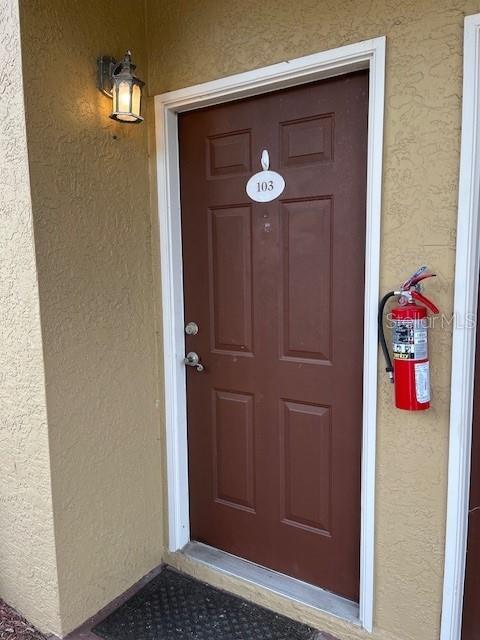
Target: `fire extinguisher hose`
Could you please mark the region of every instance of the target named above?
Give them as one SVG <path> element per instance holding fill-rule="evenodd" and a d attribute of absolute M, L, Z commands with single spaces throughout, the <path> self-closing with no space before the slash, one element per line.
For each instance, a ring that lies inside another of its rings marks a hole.
<path fill-rule="evenodd" d="M 384 295 L 379 304 L 378 315 L 378 329 L 379 341 L 382 349 L 386 364 L 386 371 L 388 375 L 393 383 L 393 367 L 392 362 L 385 338 L 383 320 L 384 313 L 384 309 L 386 304 L 390 298 L 395 296 L 395 291 L 390 291 Z"/>

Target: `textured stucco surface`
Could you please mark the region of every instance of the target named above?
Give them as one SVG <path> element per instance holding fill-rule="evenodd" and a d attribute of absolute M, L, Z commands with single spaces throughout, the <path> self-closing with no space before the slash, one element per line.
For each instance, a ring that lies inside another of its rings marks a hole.
<path fill-rule="evenodd" d="M 387 35 L 387 63 L 381 289 L 391 288 L 424 261 L 439 273 L 427 289 L 448 316 L 452 307 L 460 129 L 463 16 L 480 10 L 480 0 L 348 0 L 340 4 L 331 0 L 146 0 L 146 16 L 143 2 L 122 0 L 20 0 L 26 112 L 48 414 L 56 553 L 54 549 L 42 357 L 25 153 L 18 68 L 0 66 L 9 77 L 0 107 L 3 113 L 16 99 L 15 118 L 7 113 L 0 123 L 2 147 L 7 133 L 18 137 L 2 156 L 2 223 L 0 230 L 0 326 L 6 337 L 0 380 L 2 421 L 1 444 L 15 453 L 1 459 L 0 518 L 7 516 L 7 534 L 0 528 L 0 592 L 42 628 L 67 633 L 160 562 L 166 521 L 161 454 L 161 362 L 154 362 L 161 332 L 157 266 L 158 262 L 154 194 L 154 179 L 148 187 L 148 135 L 153 140 L 153 116 L 150 103 L 146 126 L 126 127 L 107 119 L 109 102 L 96 91 L 94 59 L 100 53 L 119 55 L 130 46 L 151 95 L 379 35 Z M 445 521 L 451 331 L 438 325 L 431 333 L 433 407 L 427 414 L 407 415 L 391 409 L 391 387 L 379 373 L 375 621 L 374 640 L 436 640 L 439 634 Z M 360 630 L 207 570 L 165 553 L 163 557 L 209 580 L 320 627 L 344 639 L 366 637 Z M 0 0 L 0 7 L 15 21 L 14 0 Z M 15 46 L 2 25 L 2 54 Z M 20 576 L 16 592 L 11 578 Z M 3 172 L 6 155 L 11 161 Z"/>
<path fill-rule="evenodd" d="M 437 281 L 428 285 L 428 291 L 448 316 L 452 309 L 461 107 L 463 16 L 480 10 L 480 2 L 468 0 L 347 0 L 341 3 L 334 0 L 242 0 L 233 3 L 222 0 L 167 0 L 163 2 L 147 1 L 147 29 L 149 53 L 149 91 L 152 95 L 380 35 L 387 35 L 387 67 L 381 264 L 381 290 L 391 289 L 419 264 L 428 263 L 438 274 Z M 391 389 L 380 368 L 378 413 L 377 468 L 375 639 L 437 640 L 440 622 L 446 500 L 451 330 L 437 326 L 431 333 L 433 408 L 425 414 L 406 414 L 392 410 Z M 245 586 L 192 565 L 192 571 L 320 626 L 343 638 L 362 637 L 361 632 Z M 183 559 L 171 559 L 181 566 L 189 565 Z"/>
<path fill-rule="evenodd" d="M 59 631 L 59 612 L 50 480 L 50 468 L 45 395 L 45 385 L 32 222 L 29 178 L 22 88 L 20 34 L 17 1 L 0 0 L 0 453 L 0 596 L 21 611 L 35 624 L 52 631 Z"/>
<path fill-rule="evenodd" d="M 45 367 L 55 531 L 62 634 L 70 631 L 160 563 L 162 547 L 162 492 L 158 413 L 156 407 L 155 346 L 148 174 L 147 127 L 122 125 L 107 118 L 111 101 L 96 90 L 96 57 L 104 53 L 120 57 L 128 47 L 132 49 L 140 77 L 147 73 L 143 2 L 122 0 L 21 0 L 20 7 L 28 145 Z"/>

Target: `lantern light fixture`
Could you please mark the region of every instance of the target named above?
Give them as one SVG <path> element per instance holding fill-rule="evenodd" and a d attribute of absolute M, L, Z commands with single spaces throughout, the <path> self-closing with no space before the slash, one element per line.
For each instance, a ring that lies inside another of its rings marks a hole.
<path fill-rule="evenodd" d="M 135 65 L 132 61 L 131 51 L 127 51 L 121 62 L 110 56 L 102 56 L 97 59 L 97 87 L 104 94 L 112 98 L 113 102 L 112 112 L 110 117 L 115 120 L 127 123 L 141 123 L 144 119 L 141 114 L 142 90 L 145 83 L 134 75 Z"/>

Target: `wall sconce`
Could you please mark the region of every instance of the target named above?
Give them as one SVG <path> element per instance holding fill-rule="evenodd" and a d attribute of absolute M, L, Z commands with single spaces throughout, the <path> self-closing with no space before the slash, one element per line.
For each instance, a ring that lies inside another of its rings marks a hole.
<path fill-rule="evenodd" d="M 142 87 L 146 84 L 135 76 L 134 72 L 136 65 L 132 63 L 131 52 L 127 51 L 121 63 L 109 56 L 102 56 L 97 59 L 97 85 L 100 91 L 113 99 L 113 107 L 110 117 L 115 120 L 128 123 L 141 123 L 144 119 L 141 115 L 141 109 Z"/>

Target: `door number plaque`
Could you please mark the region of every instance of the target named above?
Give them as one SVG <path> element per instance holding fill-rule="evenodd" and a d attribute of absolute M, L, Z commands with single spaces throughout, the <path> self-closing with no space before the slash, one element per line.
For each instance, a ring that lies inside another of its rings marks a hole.
<path fill-rule="evenodd" d="M 262 171 L 255 174 L 248 180 L 246 187 L 246 192 L 250 199 L 256 202 L 269 202 L 274 200 L 281 195 L 285 188 L 285 180 L 279 173 L 269 170 L 269 155 L 267 150 L 263 150 L 261 158 Z"/>

